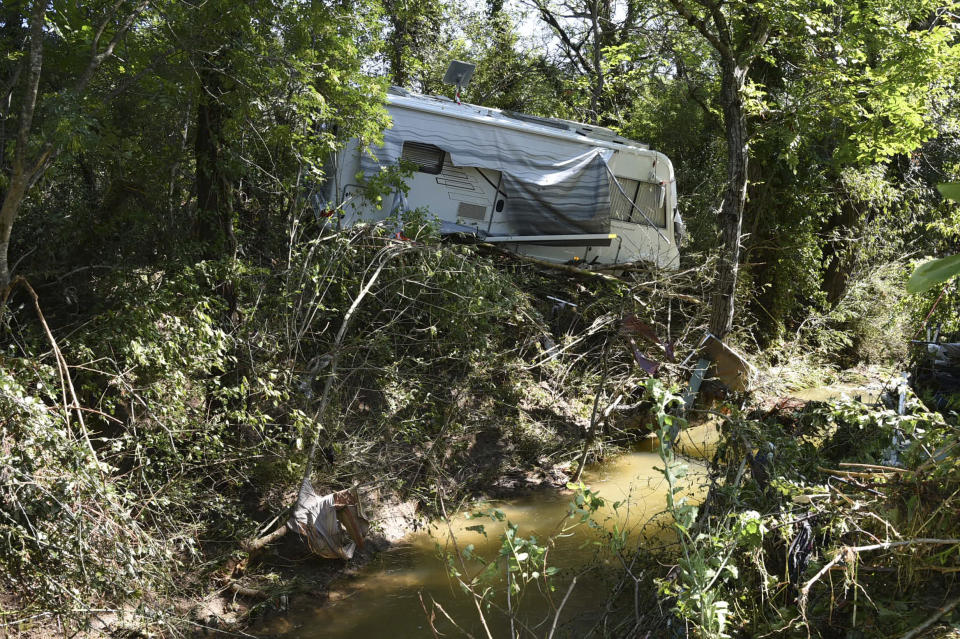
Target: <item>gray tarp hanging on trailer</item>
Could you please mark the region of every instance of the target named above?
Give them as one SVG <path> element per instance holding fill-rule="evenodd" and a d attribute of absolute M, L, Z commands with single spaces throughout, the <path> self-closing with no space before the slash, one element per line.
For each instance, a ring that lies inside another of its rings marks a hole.
<path fill-rule="evenodd" d="M 389 111 L 393 121 L 392 127 L 384 131 L 384 145 L 361 155 L 361 168 L 366 175 L 378 174 L 381 166 L 394 165 L 400 160 L 404 141 L 431 144 L 449 153 L 454 165 L 500 171 L 503 175 L 502 191 L 506 194 L 507 204 L 505 221 L 516 235 L 587 234 L 608 233 L 610 228 L 610 187 L 606 164 L 612 155 L 612 150 L 501 126 L 494 122 L 473 121 L 391 105 Z"/>

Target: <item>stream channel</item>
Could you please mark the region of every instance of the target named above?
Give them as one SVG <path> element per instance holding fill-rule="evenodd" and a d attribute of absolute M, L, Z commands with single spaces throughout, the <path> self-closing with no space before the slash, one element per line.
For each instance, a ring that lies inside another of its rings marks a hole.
<path fill-rule="evenodd" d="M 432 598 L 464 630 L 476 637 L 487 636 L 474 603 L 449 576 L 444 557 L 455 558 L 450 529 L 461 551 L 471 544 L 474 555 L 489 559 L 496 558 L 507 521 L 519 526 L 518 536 L 535 535 L 541 545 L 572 522 L 567 517 L 574 492 L 544 489 L 510 499 L 484 502 L 452 515 L 449 528 L 442 520 L 408 536 L 359 569 L 357 573 L 333 582 L 328 600 L 313 604 L 301 598 L 289 613 L 259 625 L 258 634 L 287 639 L 327 639 L 385 637 L 393 639 L 433 636 L 421 599 L 430 610 Z M 631 450 L 586 469 L 582 482 L 604 499 L 607 505 L 594 516 L 600 527 L 581 525 L 554 540 L 550 547 L 547 563 L 560 571 L 550 579 L 556 590 L 545 595 L 533 584 L 525 592 L 519 615 L 540 636 L 547 636 L 556 610 L 574 576 L 578 580 L 563 610 L 555 636 L 584 636 L 595 623 L 615 583 L 604 577 L 603 564 L 618 560 L 609 552 L 597 552 L 609 530 L 628 531 L 627 550 L 642 542 L 654 547 L 674 537 L 664 517 L 655 517 L 665 509 L 666 481 L 657 467 L 662 467 L 656 437 L 639 441 Z M 706 462 L 712 456 L 717 438 L 716 424 L 709 422 L 682 431 L 680 448 L 687 460 L 686 494 L 693 502 L 702 498 L 706 488 Z M 824 400 L 860 389 L 824 387 L 793 394 L 801 399 Z M 510 636 L 504 616 L 495 610 L 486 615 L 492 637 Z M 434 627 L 447 636 L 464 636 L 437 610 Z M 494 601 L 506 608 L 503 569 L 491 585 L 500 593 Z M 496 508 L 506 516 L 504 522 L 467 515 Z M 480 563 L 467 563 L 471 575 L 481 570 Z M 483 523 L 486 535 L 466 527 Z"/>
<path fill-rule="evenodd" d="M 476 637 L 486 636 L 474 603 L 449 576 L 443 555 L 454 557 L 450 528 L 461 551 L 471 544 L 474 555 L 489 559 L 496 558 L 507 521 L 519 526 L 518 536 L 534 535 L 541 544 L 573 523 L 567 517 L 574 492 L 543 489 L 513 498 L 479 503 L 451 517 L 450 526 L 438 520 L 423 530 L 412 533 L 359 569 L 357 574 L 333 582 L 329 600 L 313 605 L 300 598 L 289 614 L 269 620 L 258 628 L 258 633 L 290 639 L 328 639 L 382 637 L 397 639 L 433 636 L 420 597 L 429 608 L 432 597 L 456 623 Z M 560 571 L 550 579 L 556 589 L 546 597 L 533 583 L 525 592 L 519 615 L 533 626 L 545 621 L 537 634 L 547 636 L 556 609 L 575 575 L 578 580 L 562 612 L 556 637 L 587 629 L 596 619 L 596 610 L 604 605 L 613 583 L 603 581 L 602 564 L 616 560 L 610 552 L 597 552 L 608 530 L 626 530 L 629 536 L 628 549 L 643 540 L 651 544 L 660 544 L 670 536 L 663 517 L 650 521 L 665 508 L 666 481 L 656 467 L 662 467 L 656 437 L 639 441 L 631 450 L 585 470 L 582 482 L 607 502 L 594 516 L 599 529 L 581 524 L 551 543 L 547 563 Z M 686 429 L 681 436 L 681 450 L 688 457 L 690 496 L 695 499 L 703 494 L 707 468 L 701 460 L 710 458 L 717 435 L 715 426 L 711 423 Z M 493 637 L 509 636 L 503 616 L 494 610 L 486 616 Z M 448 636 L 461 635 L 438 610 L 433 625 Z M 498 591 L 497 604 L 506 607 L 504 570 L 491 584 Z M 497 509 L 505 515 L 504 521 L 467 515 Z M 472 575 L 483 567 L 476 561 L 466 564 Z M 466 527 L 483 523 L 486 535 Z"/>

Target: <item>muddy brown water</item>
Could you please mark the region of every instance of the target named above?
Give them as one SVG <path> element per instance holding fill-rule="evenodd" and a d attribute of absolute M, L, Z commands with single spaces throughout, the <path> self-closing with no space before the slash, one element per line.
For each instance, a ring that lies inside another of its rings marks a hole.
<path fill-rule="evenodd" d="M 532 626 L 546 621 L 537 634 L 548 635 L 554 612 L 575 574 L 578 580 L 564 609 L 557 635 L 591 624 L 596 610 L 605 604 L 610 583 L 605 587 L 603 566 L 615 560 L 609 553 L 597 553 L 608 530 L 626 531 L 631 545 L 642 539 L 661 544 L 671 536 L 663 517 L 656 517 L 665 507 L 666 482 L 656 467 L 662 466 L 655 438 L 639 442 L 633 449 L 586 470 L 582 482 L 604 499 L 607 505 L 593 516 L 599 527 L 581 525 L 566 533 L 562 530 L 573 522 L 567 517 L 573 492 L 541 490 L 515 498 L 474 504 L 468 510 L 452 515 L 449 530 L 446 522 L 437 522 L 384 551 L 353 575 L 333 583 L 329 600 L 315 603 L 299 600 L 293 611 L 259 626 L 258 634 L 295 639 L 327 639 L 381 637 L 396 639 L 433 636 L 421 602 L 437 601 L 451 618 L 476 637 L 486 635 L 473 600 L 450 578 L 444 558 L 456 556 L 450 533 L 451 528 L 460 552 L 472 544 L 474 554 L 492 560 L 497 554 L 507 522 L 517 524 L 519 536 L 533 535 L 544 544 L 552 536 L 547 563 L 560 569 L 551 580 L 556 590 L 545 595 L 535 586 L 527 589 L 520 604 L 520 616 Z M 714 425 L 708 424 L 683 431 L 681 448 L 692 457 L 702 458 L 710 454 L 717 435 Z M 688 462 L 689 497 L 696 500 L 702 492 L 701 481 L 705 476 L 705 466 L 694 459 Z M 509 636 L 503 616 L 494 611 L 484 615 L 494 637 Z M 456 628 L 436 609 L 435 628 L 457 637 Z M 505 515 L 505 521 L 467 515 L 496 508 Z M 502 594 L 506 584 L 502 578 L 489 583 Z M 486 535 L 466 527 L 483 523 Z M 468 570 L 479 571 L 479 563 L 467 563 Z M 497 596 L 494 602 L 505 607 L 505 597 Z"/>
<path fill-rule="evenodd" d="M 612 586 L 603 567 L 615 559 L 608 553 L 597 553 L 608 530 L 628 531 L 629 543 L 664 544 L 672 537 L 667 520 L 658 516 L 665 507 L 666 483 L 661 473 L 656 438 L 639 442 L 633 449 L 586 470 L 582 482 L 605 499 L 607 506 L 594 516 L 600 527 L 580 526 L 564 534 L 572 492 L 543 490 L 511 499 L 483 503 L 452 515 L 450 525 L 438 521 L 383 552 L 356 573 L 333 583 L 328 601 L 299 601 L 291 612 L 261 625 L 256 633 L 288 639 L 332 639 L 378 637 L 397 639 L 433 636 L 424 607 L 436 601 L 457 624 L 477 638 L 486 634 L 474 603 L 449 576 L 445 561 L 456 556 L 450 532 L 451 528 L 460 552 L 472 544 L 474 555 L 495 559 L 507 521 L 517 525 L 521 536 L 535 535 L 542 543 L 553 536 L 547 562 L 560 570 L 551 580 L 556 590 L 546 594 L 534 587 L 528 588 L 519 608 L 521 617 L 540 636 L 547 636 L 556 609 L 574 575 L 578 581 L 564 609 L 556 636 L 582 636 L 595 622 Z M 717 437 L 716 424 L 710 422 L 689 428 L 681 434 L 681 450 L 690 457 L 687 494 L 694 501 L 704 495 L 706 470 L 703 461 L 712 457 Z M 826 400 L 865 389 L 829 387 L 793 393 L 803 399 Z M 485 615 L 492 637 L 510 636 L 503 615 L 491 610 Z M 436 630 L 449 636 L 464 636 L 434 607 Z M 505 521 L 467 517 L 470 513 L 498 508 L 505 516 Z M 501 595 L 494 599 L 497 605 L 506 606 L 504 579 L 490 583 Z M 466 527 L 483 523 L 486 535 Z M 467 564 L 470 571 L 480 571 L 479 563 Z"/>
<path fill-rule="evenodd" d="M 878 401 L 883 389 L 879 383 L 869 386 L 851 384 L 836 384 L 832 385 L 810 388 L 790 393 L 795 398 L 810 401 L 822 401 L 835 400 L 843 398 L 858 399 L 867 404 L 872 404 Z"/>

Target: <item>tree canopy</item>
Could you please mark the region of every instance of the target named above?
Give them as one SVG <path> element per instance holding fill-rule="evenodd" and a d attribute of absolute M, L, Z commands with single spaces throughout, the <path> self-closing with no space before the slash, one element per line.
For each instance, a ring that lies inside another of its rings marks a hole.
<path fill-rule="evenodd" d="M 707 331 L 780 370 L 816 351 L 832 369 L 905 356 L 904 346 L 924 330 L 960 334 L 960 178 L 960 17 L 956 3 L 937 0 L 490 0 L 465 4 L 436 0 L 4 0 L 0 5 L 0 570 L 0 628 L 6 628 L 8 597 L 70 615 L 133 601 L 159 618 L 184 575 L 217 571 L 215 588 L 235 593 L 268 521 L 283 534 L 293 483 L 318 478 L 342 492 L 371 477 L 443 513 L 445 495 L 474 495 L 488 488 L 480 469 L 502 472 L 482 447 L 496 448 L 516 475 L 582 444 L 581 469 L 620 412 L 639 417 L 621 431 L 627 439 L 656 422 L 664 439 L 680 421 L 681 399 L 653 378 L 660 365 L 685 382 Z M 330 190 L 338 150 L 370 151 L 390 123 L 385 103 L 390 85 L 452 98 L 441 78 L 453 58 L 478 65 L 463 100 L 484 106 L 599 125 L 665 153 L 676 169 L 679 208 L 689 232 L 676 273 L 619 264 L 612 275 L 590 265 L 552 265 L 513 261 L 489 244 L 442 243 L 426 210 L 384 224 L 338 229 L 336 213 L 346 200 L 403 188 L 408 166 Z M 810 451 L 839 464 L 877 464 L 886 443 L 908 423 L 919 433 L 910 470 L 878 468 L 899 482 L 887 509 L 914 511 L 914 499 L 946 500 L 921 520 L 955 526 L 956 468 L 926 475 L 931 450 L 956 444 L 944 418 L 912 405 L 907 415 L 823 406 L 785 424 L 741 414 L 718 453 L 736 490 L 747 470 L 762 477 L 766 442 L 787 453 L 790 487 L 767 485 L 715 503 L 758 509 L 723 519 L 759 553 L 761 509 L 788 506 L 818 469 Z M 729 611 L 686 588 L 691 574 L 706 591 L 733 572 L 715 558 L 734 554 L 723 537 L 696 534 L 692 506 L 674 498 L 672 469 L 667 468 L 671 511 L 682 524 L 681 543 L 711 556 L 659 585 L 678 604 L 709 616 L 718 637 Z M 835 472 L 871 496 L 858 469 Z M 753 561 L 763 578 L 791 571 Z M 801 583 L 778 583 L 796 604 Z M 958 400 L 930 395 L 955 416 Z M 544 549 L 528 539 L 528 559 Z"/>

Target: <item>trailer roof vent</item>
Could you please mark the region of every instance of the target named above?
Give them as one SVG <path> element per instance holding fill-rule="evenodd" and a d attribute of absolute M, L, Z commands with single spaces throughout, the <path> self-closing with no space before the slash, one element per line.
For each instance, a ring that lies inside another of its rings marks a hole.
<path fill-rule="evenodd" d="M 477 220 L 484 220 L 486 216 L 487 207 L 481 205 L 464 202 L 460 202 L 458 208 L 458 217 L 463 218 Z"/>

